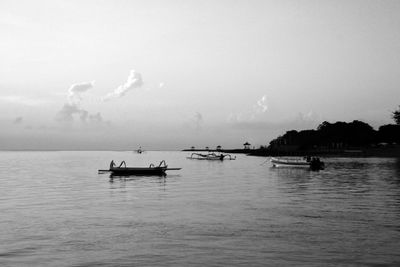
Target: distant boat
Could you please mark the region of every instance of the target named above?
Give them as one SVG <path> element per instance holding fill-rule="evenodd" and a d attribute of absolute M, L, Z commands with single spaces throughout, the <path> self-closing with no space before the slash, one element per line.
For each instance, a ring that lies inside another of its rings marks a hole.
<path fill-rule="evenodd" d="M 139 149 L 135 150 L 136 153 L 140 154 L 144 152 L 140 146 Z"/>
<path fill-rule="evenodd" d="M 219 153 L 221 154 L 211 153 L 206 154 L 196 153 L 192 153 L 190 157 L 186 157 L 189 159 L 206 160 L 218 160 L 222 161 L 226 159 L 233 160 L 237 159 L 235 158 L 237 157 L 233 157 L 229 154 L 225 154 Z"/>
<path fill-rule="evenodd" d="M 271 161 L 273 167 L 288 167 L 305 168 L 309 168 L 313 170 L 319 170 L 324 169 L 324 162 L 320 161 L 320 159 L 316 157 L 311 157 L 296 158 L 290 157 L 272 157 L 270 161 Z"/>
<path fill-rule="evenodd" d="M 127 167 L 125 161 L 122 161 L 120 165 L 116 167 L 113 160 L 112 162 L 111 160 L 110 167 L 108 170 L 99 170 L 99 172 L 111 172 L 111 175 L 116 176 L 140 175 L 154 175 L 161 176 L 165 175 L 167 170 L 179 170 L 182 168 L 168 168 L 168 166 L 164 160 L 162 160 L 158 166 L 153 165 L 155 164 L 150 164 L 149 167 Z"/>

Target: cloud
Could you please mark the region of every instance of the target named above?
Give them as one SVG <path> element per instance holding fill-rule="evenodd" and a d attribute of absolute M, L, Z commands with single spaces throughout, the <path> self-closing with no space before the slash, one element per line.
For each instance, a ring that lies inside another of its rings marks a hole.
<path fill-rule="evenodd" d="M 267 102 L 266 104 L 267 99 L 266 95 L 263 95 L 262 98 L 257 101 L 257 111 L 261 112 L 262 113 L 266 112 L 268 109 Z"/>
<path fill-rule="evenodd" d="M 74 84 L 68 89 L 69 94 L 68 96 L 70 101 L 73 102 L 82 100 L 81 94 L 94 87 L 94 81 L 91 82 L 86 82 L 82 83 Z"/>
<path fill-rule="evenodd" d="M 194 113 L 189 116 L 191 117 L 187 116 L 183 124 L 184 128 L 186 128 L 196 132 L 202 130 L 202 127 L 204 123 L 203 117 L 201 113 L 197 112 Z"/>
<path fill-rule="evenodd" d="M 102 98 L 103 101 L 107 101 L 115 98 L 119 98 L 124 96 L 127 92 L 133 89 L 142 87 L 143 85 L 142 77 L 140 73 L 136 72 L 135 70 L 131 70 L 128 78 L 126 82 L 122 85 L 121 85 L 112 92 L 108 94 Z"/>
<path fill-rule="evenodd" d="M 16 124 L 21 124 L 23 121 L 23 117 L 18 117 L 14 119 L 13 123 Z"/>
<path fill-rule="evenodd" d="M 74 122 L 74 115 L 78 115 L 81 121 L 86 122 L 89 112 L 79 106 L 82 99 L 81 93 L 85 92 L 94 86 L 94 81 L 92 82 L 86 82 L 74 84 L 69 88 L 68 93 L 68 97 L 69 103 L 65 103 L 61 109 L 56 115 L 56 120 L 60 122 Z"/>
<path fill-rule="evenodd" d="M 75 117 L 79 117 L 79 120 L 83 123 L 92 123 L 99 124 L 103 123 L 103 119 L 99 111 L 95 114 L 90 114 L 88 111 L 81 107 L 82 94 L 90 89 L 94 87 L 94 81 L 91 82 L 86 82 L 74 84 L 69 88 L 68 93 L 68 103 L 64 104 L 60 111 L 57 112 L 56 117 L 56 121 L 63 122 L 73 122 Z M 109 122 L 105 123 L 109 125 Z"/>
<path fill-rule="evenodd" d="M 228 117 L 228 122 L 232 123 L 245 122 L 254 121 L 258 119 L 260 119 L 260 115 L 264 113 L 268 110 L 267 100 L 267 96 L 263 95 L 260 99 L 256 101 L 256 102 L 252 107 L 248 107 L 246 111 L 246 109 L 238 113 L 231 113 Z"/>
<path fill-rule="evenodd" d="M 101 116 L 100 112 L 97 113 L 92 115 L 89 115 L 88 118 L 89 122 L 100 123 L 104 122 L 103 121 L 102 114 Z"/>
<path fill-rule="evenodd" d="M 80 108 L 77 103 L 66 103 L 62 108 L 57 114 L 56 116 L 56 120 L 62 122 L 72 122 L 74 119 L 73 115 L 79 115 L 81 121 L 86 121 L 86 119 L 88 115 L 88 111 L 85 110 Z"/>
<path fill-rule="evenodd" d="M 234 129 L 241 130 L 268 131 L 281 131 L 283 132 L 294 129 L 299 130 L 315 128 L 318 124 L 322 122 L 322 117 L 311 111 L 304 114 L 300 112 L 288 118 L 280 118 L 279 120 L 274 116 L 266 116 L 269 110 L 268 103 L 268 99 L 267 95 L 263 95 L 251 108 L 238 113 L 231 113 L 228 118 L 228 124 Z"/>
<path fill-rule="evenodd" d="M 298 114 L 296 119 L 295 120 L 299 122 L 313 122 L 317 121 L 322 122 L 322 117 L 311 110 L 308 113 L 304 114 L 300 112 Z"/>
<path fill-rule="evenodd" d="M 300 112 L 296 116 L 278 121 L 264 121 L 258 120 L 248 121 L 234 120 L 230 121 L 231 127 L 235 129 L 248 129 L 265 131 L 278 130 L 284 132 L 291 130 L 295 130 L 314 129 L 322 122 L 322 117 L 318 115 L 312 111 L 305 114 Z"/>
<path fill-rule="evenodd" d="M 99 124 L 106 123 L 104 124 L 109 124 L 109 122 L 104 122 L 103 118 L 100 112 L 98 112 L 94 114 L 90 114 L 87 110 L 80 108 L 78 104 L 72 103 L 66 103 L 62 108 L 57 114 L 56 116 L 56 120 L 60 122 L 73 122 L 74 120 L 74 116 L 80 117 L 79 118 L 82 123 Z"/>

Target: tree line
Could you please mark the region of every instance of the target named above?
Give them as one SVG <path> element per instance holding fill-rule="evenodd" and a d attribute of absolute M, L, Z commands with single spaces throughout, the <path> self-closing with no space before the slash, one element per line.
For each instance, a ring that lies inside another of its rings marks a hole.
<path fill-rule="evenodd" d="M 400 144 L 400 105 L 398 110 L 393 112 L 392 117 L 396 124 L 389 124 L 381 126 L 376 130 L 367 123 L 357 120 L 350 122 L 344 122 L 340 121 L 333 123 L 325 121 L 318 126 L 316 130 L 306 130 L 298 131 L 294 130 L 288 131 L 283 135 L 271 141 L 267 149 L 270 150 L 280 150 L 283 148 L 294 151 L 310 150 L 315 149 L 324 149 L 337 150 L 357 148 L 371 146 L 382 146 L 390 144 Z"/>

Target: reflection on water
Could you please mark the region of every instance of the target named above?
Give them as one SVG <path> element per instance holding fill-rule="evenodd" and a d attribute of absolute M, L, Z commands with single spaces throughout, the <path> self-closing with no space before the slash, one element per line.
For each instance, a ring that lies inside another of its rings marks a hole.
<path fill-rule="evenodd" d="M 400 238 L 400 159 L 366 159 L 326 158 L 326 170 L 315 172 L 302 169 L 272 168 L 261 158 L 239 155 L 235 161 L 213 162 L 187 160 L 184 152 L 148 152 L 140 155 L 128 152 L 0 152 L 0 238 L 0 266 L 216 266 L 395 266 L 400 264 L 398 245 Z M 110 177 L 108 173 L 99 175 L 96 171 L 114 158 L 142 165 L 164 159 L 172 166 L 183 167 L 179 172 L 172 172 L 163 177 L 149 176 Z M 13 167 L 14 172 L 9 172 L 9 162 Z"/>
<path fill-rule="evenodd" d="M 271 167 L 270 169 L 271 173 L 277 176 L 278 180 L 278 190 L 282 190 L 286 193 L 301 192 L 306 191 L 308 188 L 312 178 L 313 172 L 307 169 L 301 168 L 288 168 L 290 167 L 279 168 Z"/>
<path fill-rule="evenodd" d="M 396 176 L 397 179 L 396 179 L 399 184 L 400 182 L 400 158 L 397 158 L 395 162 L 394 167 L 395 170 L 397 175 Z"/>
<path fill-rule="evenodd" d="M 129 183 L 135 183 L 139 184 L 146 183 L 155 183 L 165 185 L 165 184 L 167 180 L 165 175 L 163 176 L 142 176 L 144 175 L 138 176 L 131 175 L 129 176 L 112 176 L 112 174 L 109 178 L 109 183 L 112 184 L 119 183 L 124 185 L 128 182 Z"/>

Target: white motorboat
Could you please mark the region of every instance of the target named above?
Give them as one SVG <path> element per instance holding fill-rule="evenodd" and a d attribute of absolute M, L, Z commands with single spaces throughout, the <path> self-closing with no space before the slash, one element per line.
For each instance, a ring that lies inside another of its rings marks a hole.
<path fill-rule="evenodd" d="M 313 170 L 319 170 L 324 168 L 324 163 L 320 161 L 320 159 L 316 157 L 272 157 L 270 161 L 271 161 L 273 167 L 288 167 L 305 168 L 309 168 Z"/>

